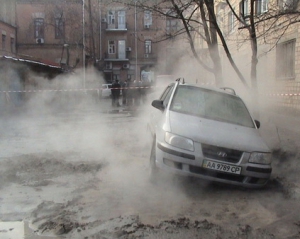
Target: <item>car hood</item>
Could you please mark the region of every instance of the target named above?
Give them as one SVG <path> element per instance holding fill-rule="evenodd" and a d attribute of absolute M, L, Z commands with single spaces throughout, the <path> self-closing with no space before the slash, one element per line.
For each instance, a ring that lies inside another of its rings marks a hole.
<path fill-rule="evenodd" d="M 224 122 L 217 121 L 178 113 L 170 111 L 169 117 L 169 121 L 170 129 L 172 133 L 186 137 L 191 139 L 197 142 L 202 143 L 228 148 L 245 151 L 246 152 L 270 152 L 268 147 L 259 134 L 258 129 L 241 126 Z"/>

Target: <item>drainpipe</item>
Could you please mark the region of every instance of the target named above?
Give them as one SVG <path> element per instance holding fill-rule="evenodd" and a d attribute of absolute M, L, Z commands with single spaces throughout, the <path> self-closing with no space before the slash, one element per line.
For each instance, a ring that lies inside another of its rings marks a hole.
<path fill-rule="evenodd" d="M 100 20 L 99 23 L 100 21 L 99 27 L 100 25 L 99 34 L 99 60 L 101 64 L 102 54 L 102 20 L 101 5 L 101 0 L 97 0 L 99 1 L 99 16 Z"/>
<path fill-rule="evenodd" d="M 89 22 L 90 28 L 91 42 L 92 46 L 91 47 L 92 51 L 92 55 L 94 66 L 96 63 L 96 55 L 95 46 L 94 31 L 92 15 L 92 11 L 91 0 L 88 0 L 88 6 Z"/>
<path fill-rule="evenodd" d="M 83 89 L 85 89 L 85 83 L 86 79 L 85 78 L 86 76 L 85 69 L 86 71 L 85 66 L 85 0 L 82 0 L 82 27 L 83 43 L 83 52 L 82 50 L 83 57 L 82 55 L 83 59 Z"/>
<path fill-rule="evenodd" d="M 135 64 L 135 78 L 136 82 L 138 80 L 137 77 L 138 76 L 137 71 L 137 59 L 138 55 L 137 50 L 137 10 L 136 6 L 137 0 L 135 0 L 135 35 L 134 33 L 135 37 L 135 59 L 136 57 Z"/>

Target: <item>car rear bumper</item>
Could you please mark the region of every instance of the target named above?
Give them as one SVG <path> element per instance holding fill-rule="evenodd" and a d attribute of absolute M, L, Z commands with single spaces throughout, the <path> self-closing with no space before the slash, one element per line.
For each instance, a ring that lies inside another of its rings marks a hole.
<path fill-rule="evenodd" d="M 192 154 L 187 154 L 165 146 L 157 143 L 156 154 L 156 166 L 167 171 L 185 176 L 191 176 L 208 180 L 218 182 L 241 186 L 249 188 L 259 188 L 264 187 L 267 183 L 270 177 L 272 169 L 270 165 L 258 165 L 254 164 L 240 165 L 242 168 L 241 174 L 236 174 L 224 172 L 217 171 L 209 169 L 203 167 L 203 158 L 201 159 Z"/>

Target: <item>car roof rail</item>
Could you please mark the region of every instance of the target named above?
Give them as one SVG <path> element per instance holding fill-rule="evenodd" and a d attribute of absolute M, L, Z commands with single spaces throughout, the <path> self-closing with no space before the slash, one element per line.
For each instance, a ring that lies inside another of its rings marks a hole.
<path fill-rule="evenodd" d="M 236 95 L 236 93 L 234 89 L 229 87 L 221 87 L 223 88 L 219 88 L 225 91 L 229 91 L 233 94 Z"/>
<path fill-rule="evenodd" d="M 180 80 L 182 80 L 182 84 L 185 84 L 185 79 L 183 78 L 177 78 L 176 81 L 180 83 Z"/>

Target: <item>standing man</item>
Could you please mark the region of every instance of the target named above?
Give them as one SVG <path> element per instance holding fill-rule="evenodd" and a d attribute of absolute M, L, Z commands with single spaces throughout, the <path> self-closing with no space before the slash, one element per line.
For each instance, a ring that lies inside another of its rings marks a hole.
<path fill-rule="evenodd" d="M 112 101 L 112 106 L 115 106 L 116 102 L 116 81 L 114 81 L 112 85 L 111 91 Z"/>
<path fill-rule="evenodd" d="M 111 94 L 112 92 L 112 106 L 120 106 L 119 101 L 120 96 L 121 86 L 118 80 L 115 80 L 112 85 Z"/>
<path fill-rule="evenodd" d="M 127 92 L 128 88 L 127 90 L 128 85 L 126 79 L 122 84 L 122 104 L 123 106 L 127 105 Z"/>

